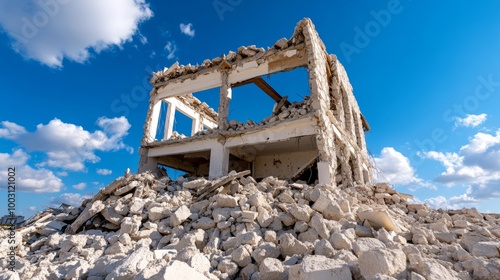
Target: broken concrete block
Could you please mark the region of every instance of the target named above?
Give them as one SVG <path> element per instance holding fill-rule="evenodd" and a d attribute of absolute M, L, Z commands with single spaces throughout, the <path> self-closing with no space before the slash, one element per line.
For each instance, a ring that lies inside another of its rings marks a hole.
<path fill-rule="evenodd" d="M 172 226 L 175 227 L 181 224 L 186 220 L 187 220 L 191 213 L 190 209 L 185 205 L 183 205 L 180 207 L 172 214 L 171 219 Z"/>
<path fill-rule="evenodd" d="M 201 229 L 205 230 L 210 229 L 215 227 L 215 221 L 207 217 L 203 217 L 201 218 L 200 218 L 193 223 L 192 226 L 195 229 Z"/>
<path fill-rule="evenodd" d="M 265 208 L 261 207 L 258 208 L 258 213 L 257 220 L 260 226 L 263 227 L 267 227 L 273 222 L 273 218 L 270 214 Z"/>
<path fill-rule="evenodd" d="M 120 225 L 123 218 L 123 216 L 115 212 L 111 207 L 108 207 L 101 211 L 102 216 L 108 221 L 116 225 Z"/>
<path fill-rule="evenodd" d="M 240 246 L 234 250 L 233 251 L 231 254 L 232 260 L 237 263 L 240 267 L 245 267 L 252 262 L 251 256 L 249 251 L 244 247 L 246 246 Z"/>
<path fill-rule="evenodd" d="M 191 181 L 189 181 L 182 183 L 182 185 L 183 187 L 189 189 L 198 189 L 208 184 L 209 182 L 209 181 L 203 178 L 199 178 Z"/>
<path fill-rule="evenodd" d="M 224 259 L 217 267 L 218 270 L 223 273 L 227 273 L 227 275 L 231 278 L 233 278 L 236 274 L 238 271 L 238 265 L 234 262 L 228 259 Z"/>
<path fill-rule="evenodd" d="M 347 250 L 351 250 L 352 248 L 352 242 L 345 234 L 341 233 L 333 233 L 330 238 L 330 242 L 333 247 L 334 248 L 338 250 L 344 249 Z"/>
<path fill-rule="evenodd" d="M 221 194 L 217 194 L 219 195 L 214 196 L 216 203 L 218 207 L 224 207 L 233 208 L 238 206 L 238 200 L 236 197 L 228 195 Z"/>
<path fill-rule="evenodd" d="M 122 221 L 120 228 L 120 230 L 122 233 L 126 233 L 130 234 L 135 233 L 139 230 L 141 223 L 141 222 L 136 219 L 134 219 L 130 217 L 125 217 Z"/>
<path fill-rule="evenodd" d="M 353 244 L 353 250 L 356 256 L 360 257 L 362 253 L 373 249 L 380 248 L 386 248 L 385 244 L 380 241 L 380 240 L 373 238 L 358 238 Z"/>
<path fill-rule="evenodd" d="M 292 267 L 289 272 L 289 279 L 300 280 L 339 280 L 352 279 L 352 275 L 348 264 L 341 260 L 332 259 L 322 256 L 311 255 L 312 256 L 305 256 L 301 263 Z"/>
<path fill-rule="evenodd" d="M 278 238 L 278 246 L 281 252 L 281 255 L 284 257 L 288 256 L 292 256 L 296 254 L 303 254 L 308 251 L 308 247 L 303 243 L 297 239 L 291 234 L 289 233 L 285 233 Z"/>
<path fill-rule="evenodd" d="M 155 279 L 165 280 L 169 280 L 173 279 L 178 280 L 192 280 L 196 279 L 205 280 L 211 280 L 205 276 L 201 273 L 196 270 L 185 263 L 180 261 L 175 260 L 157 274 L 160 277 L 155 277 Z"/>
<path fill-rule="evenodd" d="M 86 208 L 85 208 L 75 221 L 69 226 L 67 230 L 69 234 L 73 234 L 86 222 L 95 215 L 100 212 L 105 208 L 105 206 L 102 201 L 99 200 L 92 203 L 87 204 Z"/>
<path fill-rule="evenodd" d="M 385 210 L 372 210 L 374 211 L 370 211 L 358 212 L 357 214 L 360 220 L 363 221 L 368 221 L 371 226 L 377 230 L 383 227 L 390 231 L 400 232 L 400 230 L 398 226 L 387 211 Z"/>
<path fill-rule="evenodd" d="M 277 258 L 280 256 L 281 252 L 279 248 L 273 243 L 269 242 L 265 242 L 261 244 L 256 249 L 255 248 L 251 254 L 256 263 L 259 264 L 266 258 Z"/>
<path fill-rule="evenodd" d="M 315 243 L 315 252 L 314 250 L 315 255 L 321 255 L 331 258 L 335 255 L 335 249 L 334 249 L 329 241 L 325 239 L 322 239 Z"/>
<path fill-rule="evenodd" d="M 143 208 L 145 204 L 145 202 L 142 198 L 133 197 L 129 205 L 129 212 L 132 214 L 142 214 Z"/>
<path fill-rule="evenodd" d="M 157 221 L 168 217 L 172 214 L 170 210 L 164 207 L 158 206 L 157 207 L 153 207 L 148 210 L 148 217 L 150 221 Z"/>
<path fill-rule="evenodd" d="M 280 260 L 279 260 L 275 258 L 266 258 L 260 263 L 259 267 L 259 271 L 260 279 L 263 280 L 283 280 L 287 279 L 286 275 L 284 272 L 284 267 Z"/>
<path fill-rule="evenodd" d="M 288 40 L 286 38 L 282 38 L 280 39 L 274 43 L 274 47 L 278 49 L 284 49 L 288 47 Z"/>
<path fill-rule="evenodd" d="M 119 196 L 120 196 L 142 185 L 142 183 L 138 181 L 133 181 L 118 189 L 114 192 L 114 195 Z"/>
<path fill-rule="evenodd" d="M 314 213 L 309 223 L 309 226 L 315 229 L 319 236 L 324 239 L 328 239 L 330 236 L 330 232 L 331 232 L 328 226 L 326 221 L 322 218 L 320 214 L 316 213 Z"/>
<path fill-rule="evenodd" d="M 288 209 L 289 213 L 293 215 L 296 220 L 301 221 L 309 222 L 311 215 L 312 209 L 307 205 L 293 205 Z"/>
<path fill-rule="evenodd" d="M 492 258 L 496 258 L 500 257 L 500 242 L 496 241 L 490 241 L 488 242 L 479 242 L 475 244 L 472 245 L 472 249 L 471 254 L 475 256 L 481 257 Z"/>
<path fill-rule="evenodd" d="M 361 274 L 365 279 L 373 279 L 378 274 L 382 274 L 398 278 L 402 278 L 405 277 L 404 273 L 406 269 L 406 256 L 404 252 L 400 250 L 393 250 L 382 248 L 376 248 L 363 252 L 359 258 L 359 266 Z"/>
<path fill-rule="evenodd" d="M 209 272 L 211 267 L 209 259 L 203 254 L 202 253 L 198 253 L 194 255 L 193 255 L 189 261 L 188 262 L 189 265 L 197 271 L 204 274 Z"/>

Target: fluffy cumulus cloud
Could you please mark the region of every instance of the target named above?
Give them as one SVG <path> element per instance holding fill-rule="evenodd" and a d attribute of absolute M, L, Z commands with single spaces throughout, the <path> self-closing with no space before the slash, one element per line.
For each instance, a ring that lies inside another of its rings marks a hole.
<path fill-rule="evenodd" d="M 0 135 L 0 137 L 12 140 L 32 151 L 42 151 L 47 155 L 47 159 L 39 164 L 40 167 L 55 167 L 73 171 L 84 171 L 86 162 L 96 163 L 101 159 L 94 153 L 97 151 L 115 151 L 124 149 L 131 153 L 133 149 L 123 143 L 123 138 L 127 135 L 131 125 L 125 117 L 111 118 L 102 117 L 97 120 L 97 126 L 102 129 L 90 132 L 79 126 L 64 122 L 58 119 L 53 119 L 47 124 L 39 124 L 34 132 L 27 132 L 24 128 L 20 129 L 12 130 L 7 134 Z M 3 129 L 7 129 L 5 125 L 6 122 L 2 122 Z M 8 122 L 11 127 L 12 123 Z"/>
<path fill-rule="evenodd" d="M 185 24 L 181 23 L 180 25 L 180 29 L 182 33 L 190 37 L 194 37 L 195 35 L 195 30 L 191 28 L 193 28 L 193 27 L 192 23 Z"/>
<path fill-rule="evenodd" d="M 468 114 L 466 117 L 462 118 L 456 118 L 455 121 L 455 126 L 474 127 L 475 127 L 483 123 L 487 118 L 487 114 L 483 114 L 475 115 Z"/>
<path fill-rule="evenodd" d="M 436 181 L 450 185 L 467 183 L 484 184 L 500 180 L 500 129 L 494 134 L 478 133 L 471 138 L 468 144 L 462 146 L 458 152 L 442 153 L 444 152 L 431 151 L 423 153 L 423 157 L 441 162 L 446 169 L 436 179 Z"/>
<path fill-rule="evenodd" d="M 22 150 L 18 149 L 11 154 L 5 153 L 0 153 L 0 181 L 6 182 L 8 178 L 8 168 L 16 168 L 16 188 L 18 191 L 42 193 L 59 192 L 63 186 L 62 180 L 55 175 L 52 171 L 44 168 L 34 168 L 28 165 L 27 162 L 29 158 L 28 154 Z"/>
<path fill-rule="evenodd" d="M 74 206 L 76 207 L 81 205 L 82 201 L 86 199 L 91 198 L 91 196 L 87 195 L 82 195 L 78 193 L 64 193 L 57 197 L 53 197 L 49 199 L 52 205 L 56 207 L 62 204 L 63 203 Z"/>
<path fill-rule="evenodd" d="M 382 149 L 380 156 L 373 159 L 373 164 L 375 168 L 374 176 L 376 181 L 381 182 L 388 182 L 393 185 L 404 185 L 414 189 L 421 187 L 435 188 L 435 186 L 423 180 L 416 175 L 414 169 L 411 165 L 409 159 L 392 147 L 386 147 Z"/>
<path fill-rule="evenodd" d="M 112 174 L 112 170 L 106 169 L 97 169 L 96 173 L 100 175 L 108 175 Z"/>
<path fill-rule="evenodd" d="M 435 151 L 425 152 L 422 157 L 435 160 L 441 163 L 445 169 L 435 180 L 449 186 L 464 185 L 468 187 L 466 193 L 456 198 L 465 203 L 475 202 L 491 198 L 496 198 L 500 197 L 500 129 L 494 134 L 478 133 L 471 138 L 468 144 L 462 146 L 458 152 L 445 153 Z"/>
<path fill-rule="evenodd" d="M 92 52 L 98 53 L 113 46 L 121 46 L 126 42 L 131 41 L 138 30 L 138 25 L 154 15 L 145 0 L 32 0 L 15 1 L 7 0 L 0 0 L 0 26 L 12 39 L 12 46 L 14 50 L 26 57 L 35 60 L 52 67 L 61 67 L 64 59 L 80 62 L 84 62 L 90 57 Z M 144 42 L 143 38 L 139 35 L 138 39 Z"/>

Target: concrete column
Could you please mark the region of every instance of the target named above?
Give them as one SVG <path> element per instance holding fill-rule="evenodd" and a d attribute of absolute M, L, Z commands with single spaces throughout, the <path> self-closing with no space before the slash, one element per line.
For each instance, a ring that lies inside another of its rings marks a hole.
<path fill-rule="evenodd" d="M 354 168 L 352 170 L 353 175 L 354 173 L 354 177 L 353 179 L 356 183 L 361 184 L 365 183 L 364 182 L 363 174 L 362 169 L 361 162 L 358 157 L 353 157 L 352 160 L 353 166 L 350 168 Z M 359 156 L 361 156 L 360 154 Z"/>
<path fill-rule="evenodd" d="M 335 175 L 332 167 L 332 163 L 331 163 L 324 161 L 320 161 L 317 163 L 318 177 L 318 183 L 322 185 L 325 185 L 335 187 L 336 183 L 334 177 Z"/>
<path fill-rule="evenodd" d="M 217 178 L 228 174 L 229 156 L 229 149 L 222 144 L 218 142 L 211 148 L 210 158 L 209 175 L 209 179 Z"/>
<path fill-rule="evenodd" d="M 168 105 L 167 113 L 166 118 L 165 126 L 164 131 L 164 138 L 162 139 L 168 140 L 172 136 L 173 130 L 173 125 L 175 120 L 176 104 L 173 102 L 166 101 L 166 102 Z"/>
<path fill-rule="evenodd" d="M 147 142 L 150 143 L 156 140 L 156 133 L 158 125 L 160 112 L 161 108 L 161 101 L 156 101 L 156 103 L 154 104 L 150 110 L 152 110 L 150 117 L 147 124 L 148 124 L 146 128 Z"/>
<path fill-rule="evenodd" d="M 228 76 L 229 74 L 227 70 L 221 70 L 221 78 L 222 82 L 220 90 L 220 99 L 218 115 L 218 125 L 219 129 L 224 130 L 228 129 L 228 124 L 229 106 L 232 96 L 232 91 L 228 81 Z"/>
<path fill-rule="evenodd" d="M 154 158 L 149 158 L 148 155 L 148 149 L 142 148 L 139 149 L 140 158 L 138 170 L 138 173 L 142 173 L 148 171 L 155 172 L 157 171 L 157 167 L 158 161 Z"/>
<path fill-rule="evenodd" d="M 203 129 L 202 126 L 202 122 L 200 120 L 200 115 L 194 115 L 192 119 L 192 125 L 191 136 L 192 136 Z"/>
<path fill-rule="evenodd" d="M 359 111 L 356 115 L 355 120 L 356 126 L 355 124 L 357 135 L 357 142 L 360 149 L 366 153 L 367 151 L 364 133 L 363 126 L 361 119 L 361 117 Z"/>

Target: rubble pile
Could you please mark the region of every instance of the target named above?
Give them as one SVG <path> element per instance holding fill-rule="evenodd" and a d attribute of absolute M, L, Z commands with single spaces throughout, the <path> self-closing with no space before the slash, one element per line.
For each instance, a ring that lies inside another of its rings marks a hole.
<path fill-rule="evenodd" d="M 227 176 L 211 181 L 201 178 L 158 179 L 150 173 L 120 177 L 78 208 L 67 207 L 58 212 L 44 214 L 30 221 L 17 231 L 16 272 L 7 271 L 7 259 L 0 256 L 0 279 L 302 279 L 500 279 L 500 216 L 493 214 L 482 214 L 475 209 L 449 210 L 432 210 L 425 205 L 409 203 L 411 196 L 398 193 L 387 184 L 345 186 L 341 188 L 286 181 L 269 176 L 258 182 L 248 175 L 249 171 L 237 173 L 233 171 Z M 5 252 L 6 238 L 2 238 L 0 252 Z"/>
<path fill-rule="evenodd" d="M 242 46 L 237 49 L 238 52 L 230 51 L 226 54 L 223 54 L 219 57 L 204 60 L 201 65 L 193 65 L 189 64 L 185 65 L 181 65 L 177 62 L 163 70 L 153 73 L 153 76 L 150 81 L 153 85 L 168 81 L 189 74 L 198 74 L 213 67 L 224 65 L 229 66 L 233 63 L 237 64 L 241 62 L 244 62 L 249 59 L 254 59 L 259 64 L 263 63 L 265 58 L 273 54 L 277 51 L 286 49 L 290 47 L 299 48 L 303 46 L 304 39 L 302 35 L 297 33 L 289 40 L 283 38 L 279 39 L 274 45 L 266 50 L 261 47 L 259 48 L 254 45 L 246 46 Z"/>
<path fill-rule="evenodd" d="M 229 121 L 227 131 L 231 132 L 234 131 L 241 131 L 254 128 L 263 126 L 287 120 L 297 119 L 302 117 L 306 115 L 312 111 L 311 105 L 312 101 L 309 96 L 305 96 L 303 102 L 293 102 L 288 106 L 277 104 L 274 109 L 272 114 L 258 123 L 253 121 L 249 119 L 244 123 L 234 120 Z M 210 134 L 219 129 L 217 128 L 213 129 L 210 128 L 200 131 L 193 135 L 193 137 Z M 183 139 L 187 136 L 174 132 L 170 139 L 176 139 L 174 140 Z"/>

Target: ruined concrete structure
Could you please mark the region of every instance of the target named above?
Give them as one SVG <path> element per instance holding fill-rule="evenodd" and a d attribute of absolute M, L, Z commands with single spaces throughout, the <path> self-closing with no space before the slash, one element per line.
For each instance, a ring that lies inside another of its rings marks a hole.
<path fill-rule="evenodd" d="M 153 86 L 140 151 L 139 172 L 156 169 L 158 164 L 185 171 L 195 176 L 206 176 L 213 178 L 225 175 L 231 170 L 251 170 L 253 178 L 262 178 L 272 175 L 282 179 L 317 179 L 320 184 L 337 185 L 350 182 L 365 183 L 371 182 L 370 163 L 367 154 L 364 132 L 370 127 L 361 113 L 353 94 L 353 90 L 344 68 L 334 55 L 328 54 L 310 19 L 304 19 L 297 24 L 291 39 L 279 39 L 269 50 L 253 46 L 241 47 L 237 51 L 209 60 L 205 60 L 201 66 L 180 66 L 177 62 L 168 69 L 154 73 L 151 82 Z M 243 124 L 228 119 L 232 88 L 253 82 L 277 102 L 271 116 L 260 123 L 250 122 Z M 260 77 L 290 70 L 304 66 L 308 71 L 309 93 L 302 102 L 289 102 Z M 172 130 L 176 110 L 192 119 L 191 135 L 184 138 Z M 220 88 L 220 103 L 216 111 L 192 95 L 211 88 Z M 164 132 L 157 133 L 161 117 L 165 118 Z M 160 115 L 162 102 L 169 106 L 165 116 Z"/>

